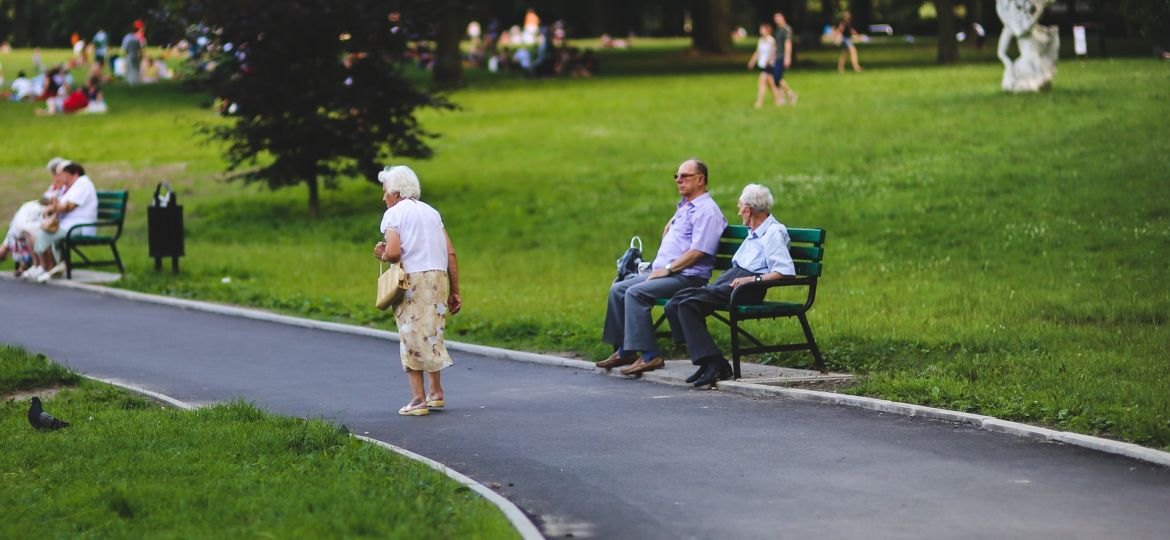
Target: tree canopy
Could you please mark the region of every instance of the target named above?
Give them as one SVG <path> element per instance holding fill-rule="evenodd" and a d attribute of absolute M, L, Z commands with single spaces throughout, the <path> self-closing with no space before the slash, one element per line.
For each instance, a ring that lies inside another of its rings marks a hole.
<path fill-rule="evenodd" d="M 331 185 L 340 177 L 360 174 L 370 178 L 390 156 L 425 157 L 432 153 L 425 140 L 430 136 L 413 117 L 416 110 L 426 107 L 451 108 L 451 103 L 418 87 L 403 77 L 399 64 L 404 41 L 394 38 L 385 3 L 375 0 L 291 0 L 275 3 L 264 0 L 210 0 L 188 13 L 211 34 L 209 70 L 198 81 L 218 99 L 231 119 L 225 124 L 206 127 L 207 133 L 228 143 L 226 154 L 232 171 L 247 182 L 264 182 L 273 189 L 303 183 L 308 185 L 310 215 L 319 213 L 318 181 Z"/>

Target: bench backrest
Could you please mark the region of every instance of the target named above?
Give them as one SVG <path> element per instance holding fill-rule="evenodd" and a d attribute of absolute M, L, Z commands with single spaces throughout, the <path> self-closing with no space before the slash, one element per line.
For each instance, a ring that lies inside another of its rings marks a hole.
<path fill-rule="evenodd" d="M 787 228 L 791 241 L 789 250 L 794 262 L 797 275 L 803 277 L 820 277 L 822 270 L 823 245 L 825 238 L 825 229 L 813 228 Z M 726 270 L 731 267 L 731 259 L 751 230 L 747 226 L 737 225 L 729 225 L 722 234 L 715 264 L 716 270 Z"/>
<path fill-rule="evenodd" d="M 97 191 L 98 203 L 98 221 L 110 221 L 123 222 L 126 213 L 128 197 L 128 191 Z"/>

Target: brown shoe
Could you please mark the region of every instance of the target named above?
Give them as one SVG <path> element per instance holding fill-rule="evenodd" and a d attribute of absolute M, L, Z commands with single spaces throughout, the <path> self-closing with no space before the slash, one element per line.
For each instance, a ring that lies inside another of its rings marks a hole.
<path fill-rule="evenodd" d="M 665 366 L 665 362 L 662 356 L 658 356 L 649 361 L 640 358 L 632 365 L 621 370 L 622 375 L 638 375 L 644 372 L 650 371 L 661 368 Z"/>
<path fill-rule="evenodd" d="M 596 363 L 596 367 L 603 368 L 608 370 L 612 368 L 632 364 L 638 359 L 637 355 L 632 353 L 628 353 L 624 356 L 619 355 L 619 354 L 616 350 L 611 356 L 604 360 Z"/>

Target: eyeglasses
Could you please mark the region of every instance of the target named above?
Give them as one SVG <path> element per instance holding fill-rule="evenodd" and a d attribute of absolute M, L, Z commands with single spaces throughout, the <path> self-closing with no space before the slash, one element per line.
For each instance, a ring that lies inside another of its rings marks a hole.
<path fill-rule="evenodd" d="M 673 179 L 677 180 L 693 176 L 698 176 L 702 174 L 703 173 L 689 173 L 677 174 L 677 173 L 673 175 Z"/>

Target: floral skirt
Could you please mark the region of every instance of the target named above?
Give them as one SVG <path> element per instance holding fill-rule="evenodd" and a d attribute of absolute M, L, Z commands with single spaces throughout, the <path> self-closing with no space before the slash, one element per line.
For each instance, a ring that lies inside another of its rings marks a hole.
<path fill-rule="evenodd" d="M 452 361 L 446 349 L 444 335 L 448 312 L 449 280 L 447 272 L 440 269 L 406 274 L 407 289 L 402 300 L 394 309 L 400 340 L 400 357 L 404 370 L 435 372 L 452 365 Z"/>

